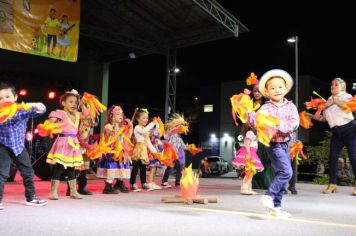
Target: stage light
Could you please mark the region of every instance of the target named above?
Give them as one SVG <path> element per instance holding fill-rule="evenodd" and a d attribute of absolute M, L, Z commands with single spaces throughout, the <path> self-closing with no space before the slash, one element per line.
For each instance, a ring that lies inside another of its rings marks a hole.
<path fill-rule="evenodd" d="M 134 52 L 130 52 L 132 53 L 129 53 L 129 58 L 131 59 L 135 59 L 136 58 L 136 54 Z"/>
<path fill-rule="evenodd" d="M 57 93 L 53 91 L 49 91 L 47 95 L 47 98 L 51 100 L 55 99 L 57 94 L 55 94 Z"/>
<path fill-rule="evenodd" d="M 32 141 L 33 137 L 33 135 L 31 131 L 27 131 L 29 132 L 26 132 L 26 136 L 25 137 L 27 141 Z"/>
<path fill-rule="evenodd" d="M 20 96 L 27 96 L 28 92 L 27 93 L 27 89 L 21 89 L 18 94 Z"/>
<path fill-rule="evenodd" d="M 38 134 L 39 132 L 40 131 L 36 128 L 35 130 L 34 128 L 34 134 Z"/>
<path fill-rule="evenodd" d="M 175 68 L 174 71 L 175 73 L 179 73 L 180 71 L 180 69 L 179 68 Z"/>

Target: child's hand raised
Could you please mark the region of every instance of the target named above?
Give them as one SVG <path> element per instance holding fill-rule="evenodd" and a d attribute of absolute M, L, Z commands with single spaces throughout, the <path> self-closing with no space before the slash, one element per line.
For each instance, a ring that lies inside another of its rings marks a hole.
<path fill-rule="evenodd" d="M 27 103 L 27 104 L 30 108 L 34 108 L 36 111 L 41 112 L 45 110 L 46 108 L 44 104 L 42 103 Z"/>

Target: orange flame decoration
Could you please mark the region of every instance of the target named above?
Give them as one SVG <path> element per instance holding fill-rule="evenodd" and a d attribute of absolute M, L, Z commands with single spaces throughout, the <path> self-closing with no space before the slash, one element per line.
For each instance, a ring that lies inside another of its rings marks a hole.
<path fill-rule="evenodd" d="M 256 160 L 253 160 L 249 159 L 251 160 L 246 160 L 245 173 L 247 176 L 247 178 L 250 178 L 251 175 L 255 175 L 257 172 L 255 165 Z"/>
<path fill-rule="evenodd" d="M 85 92 L 82 98 L 81 99 L 81 103 L 83 103 L 88 104 L 88 105 L 90 108 L 90 116 L 92 120 L 95 120 L 95 116 L 98 115 L 103 112 L 107 109 L 97 98 L 97 97 L 89 93 Z"/>
<path fill-rule="evenodd" d="M 256 123 L 255 127 L 257 132 L 258 141 L 265 145 L 265 146 L 269 146 L 270 141 L 277 131 L 276 127 L 279 123 L 279 119 L 276 118 L 269 115 L 270 114 L 266 111 L 258 111 L 256 114 Z"/>
<path fill-rule="evenodd" d="M 250 96 L 244 93 L 241 93 L 237 95 L 233 95 L 230 99 L 232 106 L 233 110 L 236 114 L 239 119 L 240 119 L 242 123 L 246 123 L 247 122 L 248 114 L 258 109 L 260 106 L 259 104 L 254 107 L 253 105 L 253 101 L 250 97 Z M 237 124 L 236 121 L 235 124 Z"/>
<path fill-rule="evenodd" d="M 131 160 L 130 155 L 133 149 L 134 145 L 133 145 L 128 137 L 127 133 L 130 128 L 128 125 L 124 125 L 124 126 L 120 128 L 120 129 L 113 138 L 114 141 L 113 146 L 114 151 L 111 151 L 114 153 L 113 160 L 118 161 L 119 161 L 120 164 L 125 163 L 129 160 L 131 164 Z M 122 133 L 123 135 L 123 141 L 121 141 L 119 137 Z"/>
<path fill-rule="evenodd" d="M 249 85 L 254 85 L 258 84 L 257 75 L 256 77 L 255 73 L 251 72 L 250 75 L 246 80 L 246 84 Z"/>
<path fill-rule="evenodd" d="M 356 94 L 352 99 L 347 102 L 342 106 L 342 110 L 348 112 L 355 112 L 356 110 Z"/>
<path fill-rule="evenodd" d="M 199 153 L 202 152 L 202 148 L 195 147 L 197 146 L 194 144 L 187 144 L 186 146 L 188 151 L 190 152 L 192 156 L 194 156 Z"/>
<path fill-rule="evenodd" d="M 189 167 L 184 169 L 182 173 L 182 177 L 180 183 L 181 193 L 182 197 L 184 200 L 188 200 L 196 197 L 198 192 L 199 180 L 199 174 L 192 171 L 192 164 L 190 164 Z"/>
<path fill-rule="evenodd" d="M 313 94 L 318 95 L 316 96 L 320 97 L 315 99 L 311 98 L 311 101 L 307 102 L 305 102 L 307 109 L 317 109 L 316 114 L 315 112 L 315 117 L 319 117 L 321 113 L 325 108 L 325 106 L 326 100 L 316 92 L 314 91 L 313 90 Z"/>
<path fill-rule="evenodd" d="M 26 104 L 23 101 L 21 104 L 17 103 L 5 102 L 1 102 L 0 105 L 0 123 L 4 123 L 5 122 L 9 119 L 13 117 L 16 113 L 18 111 L 23 109 L 24 110 L 29 111 L 30 109 L 30 107 Z"/>
<path fill-rule="evenodd" d="M 299 115 L 300 120 L 300 124 L 303 128 L 308 129 L 312 127 L 313 125 L 313 124 L 310 117 L 306 114 L 306 111 L 302 111 L 304 112 L 300 112 Z"/>
<path fill-rule="evenodd" d="M 48 136 L 52 138 L 54 134 L 58 134 L 62 133 L 62 131 L 61 127 L 64 126 L 64 123 L 52 123 L 48 120 L 46 120 L 43 124 L 39 124 L 37 127 L 38 131 L 38 134 L 43 137 L 47 137 Z"/>
<path fill-rule="evenodd" d="M 298 143 L 291 143 L 290 150 L 290 157 L 292 161 L 296 158 L 296 162 L 298 166 L 299 165 L 299 161 L 303 160 L 299 157 L 299 153 L 305 161 L 307 158 L 304 153 L 303 150 L 304 145 L 303 144 L 301 141 L 296 142 Z"/>
<path fill-rule="evenodd" d="M 174 166 L 174 161 L 177 160 L 178 160 L 178 155 L 174 148 L 168 142 L 164 142 L 163 151 L 161 152 L 157 152 L 156 157 L 157 155 L 157 159 L 159 160 L 161 164 L 172 167 Z"/>
<path fill-rule="evenodd" d="M 106 141 L 104 136 L 101 136 L 99 144 L 95 143 L 91 149 L 87 152 L 87 156 L 92 160 L 100 158 L 104 155 L 108 154 L 109 153 L 113 153 L 112 148 L 112 146 L 115 141 L 113 138 L 111 138 L 107 141 Z"/>
<path fill-rule="evenodd" d="M 152 118 L 157 122 L 158 122 L 159 126 L 159 133 L 160 137 L 163 137 L 165 134 L 164 126 L 165 127 L 160 117 L 156 117 Z"/>

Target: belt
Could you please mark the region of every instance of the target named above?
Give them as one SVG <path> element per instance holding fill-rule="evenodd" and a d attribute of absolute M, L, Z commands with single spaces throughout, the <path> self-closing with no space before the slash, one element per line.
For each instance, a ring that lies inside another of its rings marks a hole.
<path fill-rule="evenodd" d="M 75 134 L 61 134 L 58 136 L 63 137 L 70 137 L 74 138 L 78 136 Z"/>

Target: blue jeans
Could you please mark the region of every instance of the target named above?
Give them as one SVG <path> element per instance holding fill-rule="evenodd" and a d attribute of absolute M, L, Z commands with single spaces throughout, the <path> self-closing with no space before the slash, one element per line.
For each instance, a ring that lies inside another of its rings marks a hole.
<path fill-rule="evenodd" d="M 329 178 L 330 176 L 329 183 L 332 184 L 336 184 L 337 180 L 338 169 L 338 165 L 337 163 L 340 156 L 341 151 L 344 146 L 347 146 L 348 154 L 353 171 L 354 174 L 356 174 L 356 121 L 352 121 L 347 124 L 337 127 L 331 129 L 333 134 L 331 138 L 330 148 L 329 161 Z"/>
<path fill-rule="evenodd" d="M 4 183 L 9 176 L 9 172 L 11 163 L 11 160 L 13 160 L 21 174 L 25 188 L 25 195 L 27 201 L 32 201 L 35 196 L 35 188 L 33 179 L 34 177 L 34 172 L 31 163 L 29 155 L 25 147 L 22 153 L 17 156 L 15 156 L 13 152 L 8 148 L 0 144 L 0 203 L 2 202 L 4 190 Z"/>
<path fill-rule="evenodd" d="M 291 165 L 289 150 L 289 145 L 286 141 L 281 143 L 271 143 L 269 148 L 267 148 L 267 152 L 271 160 L 272 167 L 275 174 L 275 177 L 270 185 L 266 194 L 272 197 L 275 207 L 281 207 L 282 198 L 284 194 L 285 188 L 291 178 L 292 178 L 293 172 Z"/>
<path fill-rule="evenodd" d="M 175 183 L 177 186 L 180 182 L 180 181 L 182 174 L 182 164 L 178 161 L 180 160 L 175 160 L 174 165 L 174 167 L 173 167 L 176 171 Z M 170 174 L 171 172 L 172 167 L 167 166 L 166 171 L 165 169 L 164 175 L 162 181 L 162 183 L 167 182 Z"/>

